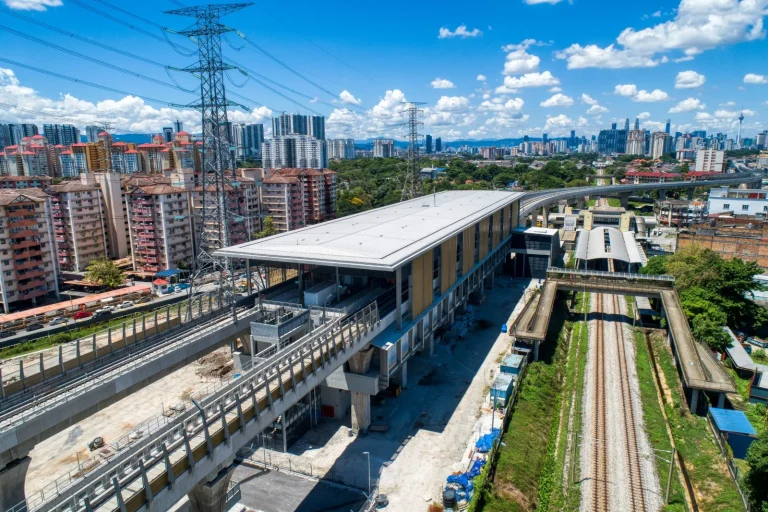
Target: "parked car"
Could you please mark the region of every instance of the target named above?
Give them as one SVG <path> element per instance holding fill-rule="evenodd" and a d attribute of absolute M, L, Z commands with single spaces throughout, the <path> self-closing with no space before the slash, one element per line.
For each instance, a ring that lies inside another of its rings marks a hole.
<path fill-rule="evenodd" d="M 115 306 L 107 305 L 109 306 L 104 306 L 94 311 L 94 314 L 109 312 L 111 313 L 115 308 Z"/>
<path fill-rule="evenodd" d="M 38 322 L 27 325 L 25 329 L 27 331 L 32 331 L 44 328 L 44 324 L 40 323 L 41 322 Z"/>
<path fill-rule="evenodd" d="M 120 310 L 129 308 L 135 306 L 134 302 L 130 301 L 125 301 L 116 306 L 116 309 Z"/>
<path fill-rule="evenodd" d="M 135 303 L 137 304 L 141 304 L 150 302 L 152 299 L 152 297 L 148 295 L 147 295 L 138 299 Z"/>
<path fill-rule="evenodd" d="M 93 315 L 91 312 L 85 311 L 78 311 L 73 315 L 73 319 L 75 320 L 84 319 L 92 316 Z"/>
<path fill-rule="evenodd" d="M 2 339 L 10 337 L 16 334 L 16 332 L 11 330 L 4 330 L 0 331 L 0 339 Z"/>
<path fill-rule="evenodd" d="M 66 324 L 68 321 L 68 319 L 64 317 L 55 317 L 49 322 L 48 326 L 53 326 L 61 324 Z"/>
<path fill-rule="evenodd" d="M 108 310 L 101 311 L 96 311 L 93 317 L 95 321 L 103 320 L 112 316 L 112 310 Z"/>

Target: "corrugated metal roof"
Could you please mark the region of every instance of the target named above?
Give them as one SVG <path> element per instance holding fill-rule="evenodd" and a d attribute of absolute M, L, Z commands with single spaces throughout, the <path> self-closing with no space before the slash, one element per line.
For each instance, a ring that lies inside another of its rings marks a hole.
<path fill-rule="evenodd" d="M 723 409 L 711 407 L 709 411 L 718 429 L 722 432 L 737 433 L 749 435 L 756 435 L 757 433 L 743 411 Z"/>
<path fill-rule="evenodd" d="M 599 227 L 591 230 L 580 229 L 576 246 L 576 258 L 583 260 L 607 259 L 608 258 L 623 261 L 628 263 L 641 262 L 642 260 L 636 255 L 636 262 L 629 256 L 623 233 L 615 228 L 605 227 Z M 606 245 L 606 234 L 608 241 L 609 248 Z"/>
<path fill-rule="evenodd" d="M 768 365 L 760 364 L 754 362 L 751 357 L 740 343 L 730 328 L 726 326 L 722 327 L 729 335 L 731 339 L 731 343 L 730 346 L 726 347 L 726 351 L 736 367 L 743 370 L 756 371 L 762 373 L 768 372 Z"/>
<path fill-rule="evenodd" d="M 427 250 L 437 245 L 483 218 L 518 199 L 523 194 L 498 191 L 449 191 L 418 198 L 258 240 L 244 243 L 217 251 L 216 255 L 261 260 L 382 270 L 393 270 Z"/>

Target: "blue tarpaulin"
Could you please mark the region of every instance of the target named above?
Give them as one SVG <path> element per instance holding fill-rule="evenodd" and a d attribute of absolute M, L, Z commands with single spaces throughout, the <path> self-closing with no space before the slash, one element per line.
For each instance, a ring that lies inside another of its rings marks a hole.
<path fill-rule="evenodd" d="M 476 443 L 476 450 L 481 453 L 486 453 L 490 451 L 492 447 L 493 443 L 495 439 L 499 434 L 499 428 L 494 428 L 491 432 L 480 437 Z"/>
<path fill-rule="evenodd" d="M 174 276 L 181 273 L 182 272 L 178 269 L 167 269 L 158 272 L 154 275 L 165 278 Z"/>

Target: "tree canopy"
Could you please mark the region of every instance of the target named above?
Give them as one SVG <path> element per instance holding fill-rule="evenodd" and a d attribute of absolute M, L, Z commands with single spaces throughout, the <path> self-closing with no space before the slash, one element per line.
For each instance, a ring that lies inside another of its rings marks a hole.
<path fill-rule="evenodd" d="M 726 259 L 709 249 L 696 245 L 680 248 L 673 256 L 657 256 L 650 258 L 647 265 L 641 269 L 641 273 L 650 274 L 668 274 L 674 276 L 683 309 L 691 323 L 693 333 L 696 338 L 709 344 L 713 349 L 722 351 L 730 341 L 728 336 L 720 328 L 726 324 L 746 332 L 753 332 L 761 327 L 768 319 L 768 312 L 747 298 L 751 292 L 764 289 L 763 285 L 754 280 L 754 276 L 762 273 L 762 269 L 754 262 L 748 262 L 738 258 Z"/>
<path fill-rule="evenodd" d="M 117 288 L 125 284 L 125 277 L 123 271 L 112 261 L 106 258 L 99 258 L 91 261 L 86 268 L 85 279 L 89 282 L 105 286 L 111 289 Z"/>
<path fill-rule="evenodd" d="M 263 226 L 263 230 L 253 233 L 252 238 L 257 239 L 264 238 L 275 234 L 278 232 L 276 227 L 271 216 L 269 216 L 264 219 Z"/>

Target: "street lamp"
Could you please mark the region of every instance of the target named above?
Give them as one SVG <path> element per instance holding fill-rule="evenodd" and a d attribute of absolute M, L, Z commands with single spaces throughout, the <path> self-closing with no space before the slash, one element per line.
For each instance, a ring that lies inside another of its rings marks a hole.
<path fill-rule="evenodd" d="M 368 494 L 370 498 L 371 492 L 371 470 L 370 457 L 370 453 L 366 451 L 362 453 L 367 456 L 368 466 Z"/>

